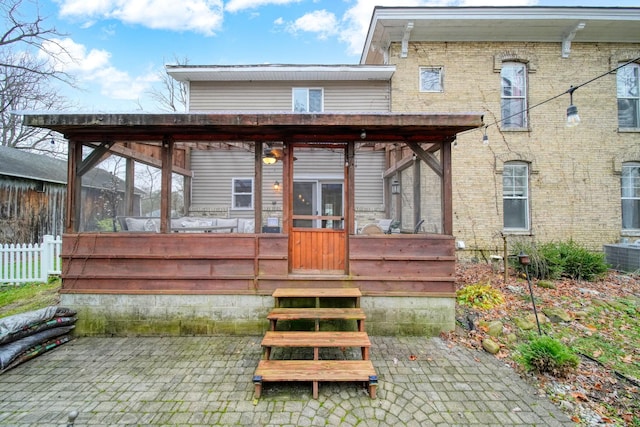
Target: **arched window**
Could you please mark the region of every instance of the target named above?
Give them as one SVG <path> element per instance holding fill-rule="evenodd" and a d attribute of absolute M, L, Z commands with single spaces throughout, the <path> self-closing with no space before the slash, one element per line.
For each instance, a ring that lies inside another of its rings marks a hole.
<path fill-rule="evenodd" d="M 502 64 L 501 73 L 501 118 L 500 127 L 504 129 L 520 129 L 527 128 L 527 69 L 526 64 L 518 62 L 506 62 Z"/>
<path fill-rule="evenodd" d="M 530 229 L 529 218 L 529 164 L 524 162 L 507 162 L 504 164 L 503 175 L 503 223 L 505 231 L 526 231 Z"/>
<path fill-rule="evenodd" d="M 627 162 L 622 164 L 621 177 L 622 230 L 640 230 L 640 162 Z"/>
<path fill-rule="evenodd" d="M 620 128 L 640 128 L 640 64 L 632 63 L 620 68 L 617 72 L 617 90 L 618 112 L 618 122 Z"/>

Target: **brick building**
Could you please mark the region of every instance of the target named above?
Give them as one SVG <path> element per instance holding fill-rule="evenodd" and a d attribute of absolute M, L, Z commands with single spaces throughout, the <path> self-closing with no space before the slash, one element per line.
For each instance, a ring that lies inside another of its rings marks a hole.
<path fill-rule="evenodd" d="M 458 136 L 453 153 L 454 236 L 466 250 L 458 255 L 484 256 L 502 250 L 504 237 L 510 242 L 520 239 L 542 242 L 572 239 L 593 249 L 601 249 L 603 244 L 640 238 L 640 139 L 638 82 L 640 73 L 640 8 L 533 7 L 477 8 L 396 8 L 376 7 L 361 57 L 361 65 L 382 64 L 394 65 L 396 70 L 391 80 L 391 112 L 484 112 L 485 129 L 467 132 Z M 582 122 L 576 127 L 566 127 L 567 110 L 572 97 Z"/>

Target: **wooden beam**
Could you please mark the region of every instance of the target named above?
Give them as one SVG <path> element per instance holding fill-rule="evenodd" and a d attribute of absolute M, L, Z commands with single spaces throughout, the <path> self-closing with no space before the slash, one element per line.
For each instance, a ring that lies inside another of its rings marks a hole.
<path fill-rule="evenodd" d="M 192 173 L 190 174 L 179 174 L 183 176 L 183 215 L 190 215 L 188 210 L 191 205 L 192 183 Z M 185 168 L 188 172 L 191 170 L 191 149 L 192 148 L 188 147 L 183 148 L 184 152 L 184 156 Z M 175 171 L 176 167 L 174 164 L 174 173 L 179 173 Z"/>
<path fill-rule="evenodd" d="M 427 164 L 438 176 L 443 177 L 443 171 L 442 166 L 436 156 L 430 152 L 424 150 L 418 143 L 412 142 L 408 142 L 407 145 L 416 155 L 419 158 Z M 432 143 L 433 148 L 433 145 L 437 145 Z"/>
<path fill-rule="evenodd" d="M 110 147 L 110 151 L 123 157 L 133 159 L 141 163 L 158 168 L 162 168 L 162 160 L 156 159 L 150 156 L 142 154 L 121 144 L 116 144 Z M 172 172 L 182 175 L 192 177 L 193 173 L 191 170 L 180 167 L 176 165 L 172 165 Z M 88 145 L 93 146 L 93 144 L 85 144 Z"/>
<path fill-rule="evenodd" d="M 392 176 L 402 171 L 407 169 L 412 166 L 414 161 L 412 156 L 409 156 L 396 161 L 395 165 L 386 170 L 383 174 L 383 178 L 387 178 Z M 400 153 L 400 150 L 397 150 L 396 153 Z"/>
<path fill-rule="evenodd" d="M 107 142 L 103 142 L 97 145 L 93 145 L 94 150 L 78 165 L 77 172 L 78 176 L 82 176 L 88 172 L 92 168 L 101 161 L 110 155 L 109 150 L 114 143 L 112 140 Z"/>

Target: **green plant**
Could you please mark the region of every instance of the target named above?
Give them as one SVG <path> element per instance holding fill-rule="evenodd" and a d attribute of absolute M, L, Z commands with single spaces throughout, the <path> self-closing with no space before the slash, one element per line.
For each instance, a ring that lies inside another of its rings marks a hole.
<path fill-rule="evenodd" d="M 568 277 L 574 279 L 591 281 L 600 277 L 608 270 L 609 266 L 605 260 L 604 254 L 592 252 L 572 241 L 567 242 L 551 243 L 536 245 L 520 242 L 515 243 L 513 247 L 516 253 L 525 253 L 529 256 L 530 262 L 528 269 L 530 277 L 541 279 L 558 279 L 562 277 Z M 517 257 L 512 259 L 511 266 L 519 271 L 524 271 L 523 266 L 519 264 Z"/>
<path fill-rule="evenodd" d="M 500 291 L 492 287 L 490 283 L 482 284 L 478 283 L 478 284 L 469 285 L 457 291 L 457 302 L 461 305 L 472 307 L 478 309 L 490 309 L 504 303 L 504 297 Z"/>
<path fill-rule="evenodd" d="M 517 347 L 519 353 L 516 357 L 518 361 L 522 363 L 528 371 L 534 371 L 540 373 L 549 373 L 558 377 L 564 377 L 578 366 L 579 362 L 579 358 L 566 346 L 559 341 L 549 336 L 533 336 L 530 341 Z"/>

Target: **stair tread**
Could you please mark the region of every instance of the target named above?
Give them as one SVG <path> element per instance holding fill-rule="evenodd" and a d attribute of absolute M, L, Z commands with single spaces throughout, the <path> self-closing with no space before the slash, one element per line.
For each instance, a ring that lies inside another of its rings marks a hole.
<path fill-rule="evenodd" d="M 367 318 L 364 312 L 361 308 L 273 308 L 267 316 L 267 319 L 272 320 L 288 320 L 311 319 L 326 320 L 333 319 L 356 320 L 363 320 Z"/>
<path fill-rule="evenodd" d="M 371 345 L 367 332 L 335 331 L 320 331 L 316 332 L 310 331 L 267 331 L 262 341 L 262 346 L 269 347 L 275 346 L 276 347 L 370 347 Z"/>
<path fill-rule="evenodd" d="M 261 381 L 368 381 L 370 377 L 376 375 L 373 365 L 370 360 L 260 360 L 254 375 L 261 377 Z"/>
<path fill-rule="evenodd" d="M 272 295 L 275 298 L 283 298 L 290 297 L 288 298 L 317 297 L 349 298 L 362 297 L 362 294 L 358 288 L 277 288 Z"/>

